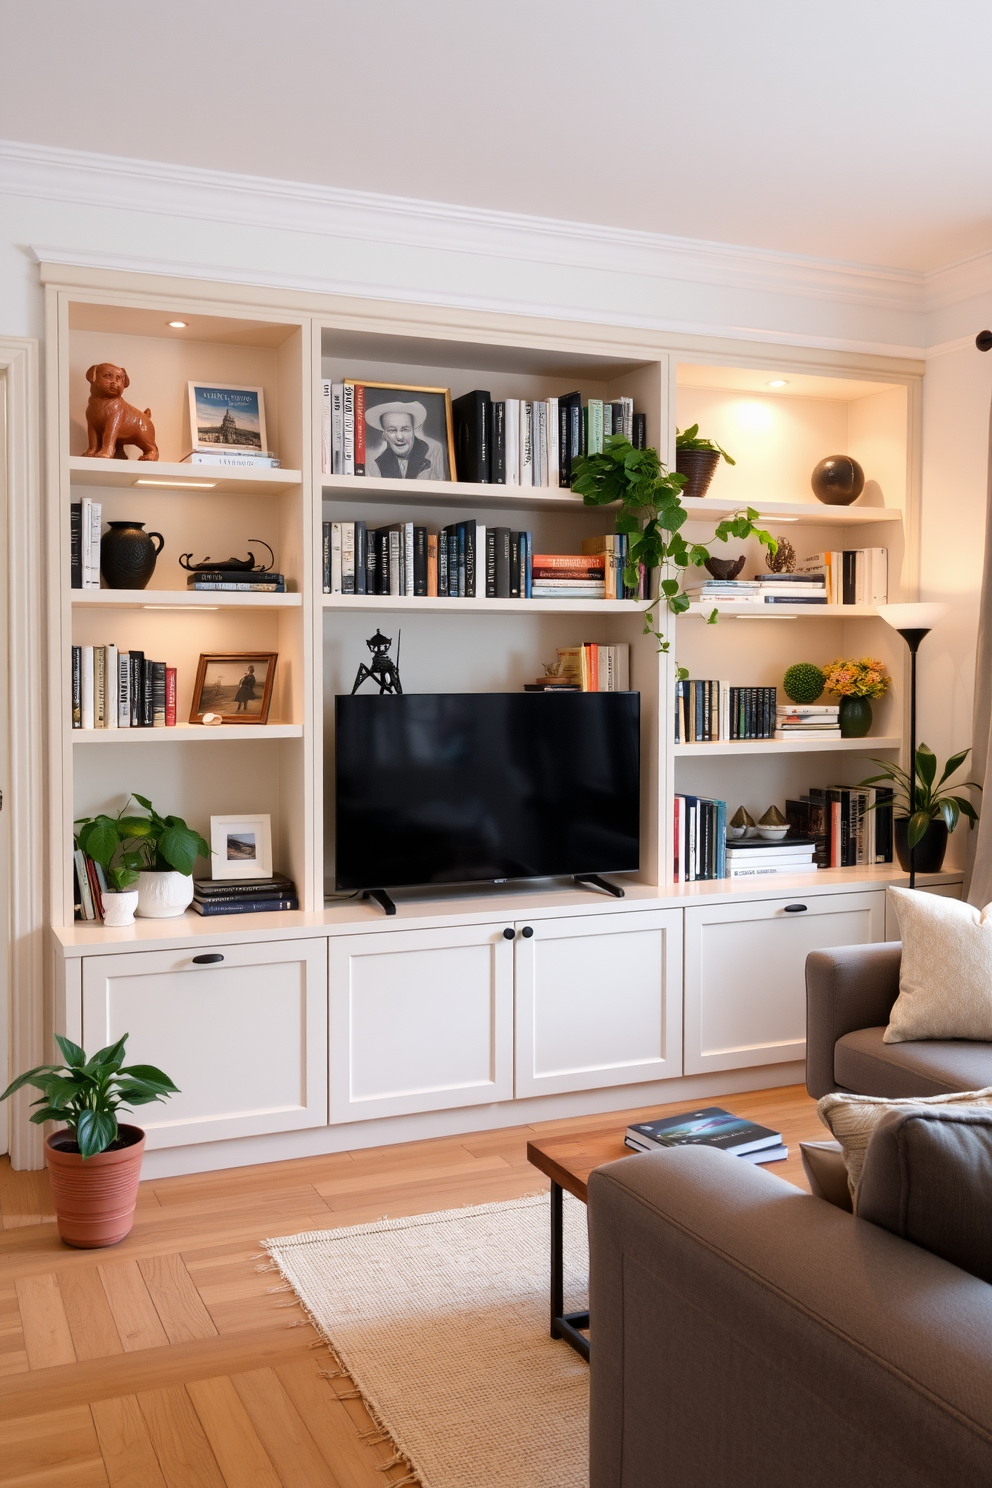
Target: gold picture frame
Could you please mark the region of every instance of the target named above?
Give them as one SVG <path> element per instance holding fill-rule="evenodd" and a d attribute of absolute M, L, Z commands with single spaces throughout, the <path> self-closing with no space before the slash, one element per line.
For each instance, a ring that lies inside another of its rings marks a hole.
<path fill-rule="evenodd" d="M 361 381 L 346 378 L 344 385 L 354 387 L 355 473 L 372 478 L 456 480 L 456 471 L 453 419 L 450 388 Z M 392 414 L 392 436 L 381 425 L 388 412 Z M 402 416 L 405 405 L 409 405 L 412 421 L 410 426 Z"/>

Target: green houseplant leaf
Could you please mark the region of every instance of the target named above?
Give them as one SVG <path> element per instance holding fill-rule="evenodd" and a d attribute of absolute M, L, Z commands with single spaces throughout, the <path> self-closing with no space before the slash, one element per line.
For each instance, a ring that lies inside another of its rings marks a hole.
<path fill-rule="evenodd" d="M 917 749 L 912 781 L 908 772 L 897 765 L 877 759 L 871 761 L 880 768 L 880 773 L 859 782 L 862 787 L 888 782 L 893 786 L 893 802 L 899 817 L 908 818 L 907 839 L 910 848 L 918 845 L 932 821 L 942 819 L 952 833 L 963 815 L 973 830 L 978 818 L 978 809 L 965 797 L 956 793 L 963 789 L 982 789 L 977 783 L 969 781 L 956 783 L 953 792 L 942 789 L 945 782 L 960 768 L 970 751 L 966 749 L 949 756 L 938 780 L 936 756 L 927 744 L 921 743 Z"/>

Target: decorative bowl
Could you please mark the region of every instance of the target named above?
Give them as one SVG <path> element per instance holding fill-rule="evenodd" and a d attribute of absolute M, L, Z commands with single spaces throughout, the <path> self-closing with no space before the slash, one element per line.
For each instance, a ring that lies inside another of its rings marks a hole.
<path fill-rule="evenodd" d="M 771 841 L 780 841 L 785 838 L 789 830 L 788 825 L 776 827 L 758 825 L 756 829 L 756 835 L 763 839 Z"/>

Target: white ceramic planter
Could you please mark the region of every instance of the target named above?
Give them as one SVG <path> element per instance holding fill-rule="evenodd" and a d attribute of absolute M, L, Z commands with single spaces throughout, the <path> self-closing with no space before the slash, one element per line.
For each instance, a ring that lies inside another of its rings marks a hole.
<path fill-rule="evenodd" d="M 108 891 L 102 894 L 104 925 L 118 927 L 134 924 L 135 909 L 139 901 L 139 892 L 137 887 L 120 892 Z"/>
<path fill-rule="evenodd" d="M 183 875 L 174 871 L 143 871 L 139 874 L 137 914 L 141 917 L 160 918 L 176 917 L 184 913 L 193 898 L 193 875 Z"/>

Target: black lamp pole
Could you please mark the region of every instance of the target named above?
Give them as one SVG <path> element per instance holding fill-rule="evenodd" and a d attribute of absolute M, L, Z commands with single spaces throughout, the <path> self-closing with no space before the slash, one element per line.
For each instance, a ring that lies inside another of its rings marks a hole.
<path fill-rule="evenodd" d="M 930 627 L 899 629 L 908 646 L 911 659 L 910 734 L 910 766 L 909 773 L 910 783 L 909 810 L 911 819 L 916 807 L 916 726 L 917 684 L 917 652 L 922 641 L 930 632 Z M 910 867 L 909 889 L 915 889 L 916 866 L 916 846 L 911 844 L 909 849 Z"/>

